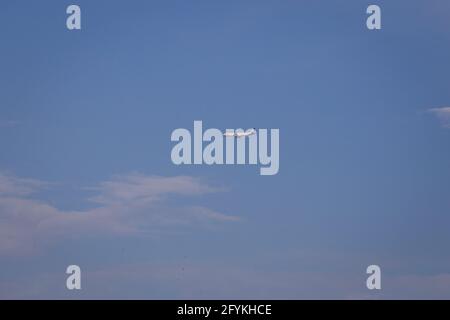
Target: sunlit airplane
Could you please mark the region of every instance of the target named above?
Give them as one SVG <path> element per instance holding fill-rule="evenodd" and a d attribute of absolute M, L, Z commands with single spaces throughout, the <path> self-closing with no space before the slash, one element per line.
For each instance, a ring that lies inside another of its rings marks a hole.
<path fill-rule="evenodd" d="M 253 128 L 243 132 L 238 131 L 240 132 L 232 131 L 226 132 L 222 135 L 229 137 L 236 137 L 240 138 L 241 137 L 245 137 L 253 135 L 257 133 L 256 129 L 254 128 Z"/>

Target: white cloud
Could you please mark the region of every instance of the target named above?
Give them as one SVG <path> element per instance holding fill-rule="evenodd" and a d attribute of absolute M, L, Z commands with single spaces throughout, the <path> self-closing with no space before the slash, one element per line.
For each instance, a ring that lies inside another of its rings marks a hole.
<path fill-rule="evenodd" d="M 201 223 L 232 221 L 240 220 L 237 217 L 226 215 L 202 206 L 189 206 L 177 205 L 167 199 L 171 195 L 196 196 L 222 190 L 211 186 L 199 179 L 185 176 L 167 177 L 147 176 L 137 173 L 128 175 L 116 176 L 112 180 L 99 183 L 97 187 L 90 189 L 98 193 L 89 200 L 94 201 L 97 207 L 76 211 L 67 211 L 61 210 L 50 204 L 30 197 L 34 193 L 47 186 L 47 183 L 29 179 L 18 178 L 11 175 L 0 174 L 0 254 L 21 254 L 34 252 L 61 239 L 84 237 L 100 237 L 106 235 L 123 235 L 128 236 L 149 235 L 179 226 L 189 226 Z"/>
<path fill-rule="evenodd" d="M 428 111 L 432 113 L 438 118 L 444 128 L 450 128 L 450 107 L 443 107 L 441 108 L 432 108 L 428 110 Z"/>

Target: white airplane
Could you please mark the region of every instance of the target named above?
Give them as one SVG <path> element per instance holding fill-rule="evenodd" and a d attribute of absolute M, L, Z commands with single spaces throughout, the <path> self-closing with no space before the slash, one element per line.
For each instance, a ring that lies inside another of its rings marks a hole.
<path fill-rule="evenodd" d="M 250 129 L 245 132 L 234 132 L 236 131 L 225 132 L 223 135 L 227 137 L 236 137 L 238 138 L 250 136 L 256 134 L 257 132 L 255 128 L 251 128 L 253 129 Z"/>

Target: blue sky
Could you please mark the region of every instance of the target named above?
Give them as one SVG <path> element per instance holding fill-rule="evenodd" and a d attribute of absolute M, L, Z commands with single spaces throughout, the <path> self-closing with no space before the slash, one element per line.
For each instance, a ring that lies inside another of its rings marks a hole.
<path fill-rule="evenodd" d="M 243 1 L 75 1 L 82 9 L 82 31 L 67 31 L 65 10 L 71 1 L 3 1 L 0 5 L 0 243 L 0 298 L 272 298 L 450 298 L 449 216 L 450 200 L 450 93 L 448 76 L 450 72 L 450 6 L 447 1 Z M 192 130 L 194 120 L 202 120 L 205 128 L 280 128 L 280 172 L 274 176 L 260 176 L 256 166 L 174 166 L 171 161 L 171 132 L 178 127 Z M 65 267 L 75 263 L 82 268 L 83 290 L 76 292 L 65 290 Z M 365 289 L 366 267 L 371 264 L 381 265 L 383 290 L 375 292 Z M 382 30 L 370 32 L 365 25 L 367 5 L 376 3 L 382 8 Z"/>

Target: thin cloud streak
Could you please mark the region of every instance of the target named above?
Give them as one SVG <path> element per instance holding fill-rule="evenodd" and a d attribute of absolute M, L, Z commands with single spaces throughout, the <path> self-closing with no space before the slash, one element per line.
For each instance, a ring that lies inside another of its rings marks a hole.
<path fill-rule="evenodd" d="M 12 120 L 0 120 L 0 128 L 9 128 L 18 126 L 20 123 L 20 122 Z"/>

